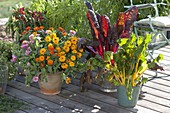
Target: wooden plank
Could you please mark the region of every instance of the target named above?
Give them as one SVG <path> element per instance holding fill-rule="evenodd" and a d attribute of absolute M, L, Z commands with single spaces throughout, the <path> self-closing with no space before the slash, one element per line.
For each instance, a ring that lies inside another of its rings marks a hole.
<path fill-rule="evenodd" d="M 165 86 L 157 83 L 155 83 L 148 81 L 150 82 L 148 82 L 145 84 L 143 85 L 154 89 L 160 90 L 167 93 L 170 93 L 170 87 Z"/>
<path fill-rule="evenodd" d="M 8 86 L 7 94 L 12 95 L 10 96 L 15 96 L 15 97 L 25 101 L 31 104 L 36 105 L 37 109 L 42 111 L 42 110 L 50 113 L 51 112 L 60 112 L 62 113 L 71 112 L 71 109 L 70 109 L 63 107 L 62 107 L 59 105 L 48 101 L 35 96 L 29 94 L 17 89 L 11 88 L 13 87 Z M 34 112 L 38 112 L 40 111 L 36 111 Z"/>
<path fill-rule="evenodd" d="M 157 77 L 167 81 L 170 82 L 170 71 L 158 71 L 158 73 Z M 146 70 L 144 74 L 150 75 L 154 77 L 156 75 L 154 71 L 147 70 L 147 72 Z"/>
<path fill-rule="evenodd" d="M 160 105 L 163 106 L 170 108 L 170 100 L 168 100 L 164 98 L 158 97 L 160 96 L 153 95 L 146 93 L 144 93 L 145 98 L 144 96 L 142 100 L 143 101 L 144 100 L 145 101 L 149 101 Z"/>
<path fill-rule="evenodd" d="M 170 82 L 161 78 L 155 78 L 149 81 L 155 83 L 165 86 L 170 87 Z M 154 77 L 152 75 L 144 74 L 144 77 L 148 77 L 146 78 L 151 79 L 151 77 Z"/>
<path fill-rule="evenodd" d="M 84 113 L 91 113 L 91 112 L 93 109 L 93 107 L 85 105 L 76 101 L 71 100 L 69 96 L 62 96 L 62 94 L 63 90 L 60 95 L 50 96 L 48 96 L 41 94 L 39 89 L 34 87 L 26 87 L 25 84 L 24 84 L 20 82 L 15 81 L 13 82 L 8 83 L 9 85 L 10 86 L 17 89 L 21 90 L 29 94 L 31 94 L 38 97 L 43 99 L 46 100 L 50 101 L 64 107 L 66 107 L 72 110 L 78 109 L 79 110 L 83 110 Z M 100 110 L 101 113 L 105 113 L 104 111 Z M 65 97 L 67 98 L 64 98 Z M 81 99 L 80 100 L 81 102 Z"/>
<path fill-rule="evenodd" d="M 135 108 L 137 109 L 132 108 L 128 108 L 122 107 L 117 104 L 117 99 L 110 96 L 104 95 L 100 93 L 94 92 L 96 91 L 88 90 L 88 92 L 82 92 L 84 93 L 79 92 L 79 87 L 74 85 L 70 85 L 66 87 L 63 88 L 67 88 L 66 89 L 71 91 L 75 93 L 78 93 L 86 97 L 87 97 L 101 101 L 104 103 L 107 103 L 114 106 L 119 107 L 123 109 L 126 109 L 127 111 L 138 112 L 140 111 L 142 113 L 147 113 L 156 112 L 158 111 L 154 111 L 150 109 L 144 108 L 146 107 L 138 106 L 138 104 Z"/>
<path fill-rule="evenodd" d="M 147 94 L 152 94 L 152 95 L 160 97 L 165 99 L 170 100 L 170 94 L 165 92 L 160 91 L 162 90 L 158 90 L 145 86 L 143 87 L 142 88 L 143 91 L 149 93 Z"/>
<path fill-rule="evenodd" d="M 155 53 L 160 54 L 167 55 L 165 56 L 170 56 L 169 52 L 159 50 L 155 50 L 154 53 L 155 55 Z"/>
<path fill-rule="evenodd" d="M 163 113 L 168 113 L 170 110 L 170 108 L 163 106 L 159 104 L 155 103 L 151 101 L 146 101 L 140 100 L 142 101 L 139 100 L 137 104 L 141 106 L 143 106 L 149 109 L 155 110 L 160 112 Z"/>

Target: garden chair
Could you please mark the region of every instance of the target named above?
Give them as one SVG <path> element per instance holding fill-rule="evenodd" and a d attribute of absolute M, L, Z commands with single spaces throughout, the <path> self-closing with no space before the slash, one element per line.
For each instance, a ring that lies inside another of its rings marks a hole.
<path fill-rule="evenodd" d="M 170 15 L 168 16 L 159 16 L 158 5 L 168 5 L 164 3 L 164 0 L 161 1 L 163 2 L 157 3 L 157 0 L 154 0 L 154 3 L 141 4 L 133 5 L 133 0 L 130 0 L 130 6 L 124 6 L 124 8 L 128 8 L 132 6 L 136 6 L 139 9 L 143 9 L 147 8 L 152 7 L 155 9 L 155 16 L 153 17 L 152 18 L 149 14 L 148 18 L 139 20 L 134 23 L 134 31 L 137 36 L 140 31 L 148 32 L 152 34 L 152 40 L 148 47 L 148 53 L 152 60 L 153 58 L 153 54 L 154 50 L 158 49 L 165 46 L 166 45 L 170 44 L 170 40 L 167 37 L 165 33 L 167 33 L 167 31 L 170 31 Z M 157 38 L 159 37 L 163 38 L 162 39 L 158 41 Z M 157 77 L 157 70 L 156 72 L 156 76 L 153 77 Z M 145 30 L 140 30 L 143 29 Z"/>

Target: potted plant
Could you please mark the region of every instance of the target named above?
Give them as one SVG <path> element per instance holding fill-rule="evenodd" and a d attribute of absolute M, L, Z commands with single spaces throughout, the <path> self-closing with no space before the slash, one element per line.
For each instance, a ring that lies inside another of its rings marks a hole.
<path fill-rule="evenodd" d="M 117 42 L 118 39 L 123 38 L 129 38 L 131 33 L 134 21 L 137 20 L 138 10 L 136 7 L 133 7 L 124 12 L 120 12 L 118 16 L 117 20 L 112 26 L 111 24 L 108 16 L 104 15 L 99 15 L 101 14 L 96 13 L 92 6 L 90 2 L 86 2 L 86 5 L 88 9 L 87 15 L 86 15 L 89 22 L 90 28 L 91 28 L 91 32 L 93 39 L 88 41 L 87 39 L 80 39 L 83 41 L 80 41 L 87 51 L 90 53 L 88 57 L 87 58 L 88 61 L 90 57 L 94 57 L 92 60 L 96 60 L 94 58 L 97 58 L 95 57 L 93 56 L 100 56 L 103 61 L 104 62 L 105 62 L 104 53 L 108 51 L 116 52 L 119 46 Z M 96 69 L 98 73 L 97 74 L 99 79 L 97 79 L 97 82 L 101 84 L 101 90 L 104 91 L 110 92 L 114 91 L 115 88 L 111 83 L 109 87 L 108 85 L 110 84 L 106 81 L 106 72 L 102 65 L 101 66 L 103 67 L 97 66 L 101 68 Z M 112 64 L 114 63 L 112 59 Z M 91 65 L 95 65 L 97 64 L 93 64 Z M 96 59 L 97 61 L 98 59 L 98 58 Z M 89 72 L 91 71 L 86 71 Z M 100 82 L 99 82 L 98 81 L 100 80 Z"/>
<path fill-rule="evenodd" d="M 43 26 L 38 27 L 35 27 L 32 31 L 32 29 L 27 30 L 27 32 L 21 37 L 24 39 L 21 44 L 15 48 L 14 55 L 17 56 L 17 61 L 25 70 L 26 74 L 25 79 L 25 83 L 28 85 L 33 82 L 39 82 L 40 89 L 43 94 L 52 95 L 59 93 L 61 88 L 61 84 L 63 80 L 65 80 L 68 85 L 71 81 L 71 79 L 67 76 L 73 73 L 78 69 L 77 65 L 81 58 L 83 53 L 83 49 L 78 49 L 77 47 L 78 37 L 74 35 L 77 33 L 71 29 L 69 34 L 64 29 L 60 27 L 56 30 L 55 31 L 53 27 L 46 30 Z M 53 83 L 58 83 L 56 84 L 51 84 Z"/>
<path fill-rule="evenodd" d="M 162 58 L 163 60 L 163 56 L 164 55 L 160 54 L 155 58 L 148 61 L 148 54 L 147 49 L 148 45 L 151 40 L 151 35 L 146 35 L 146 37 L 138 37 L 138 38 L 133 34 L 132 33 L 131 38 L 127 39 L 127 38 L 120 39 L 118 42 L 120 46 L 120 47 L 116 53 L 111 52 L 107 52 L 106 55 L 105 55 L 108 62 L 106 68 L 111 72 L 108 77 L 108 80 L 118 86 L 117 93 L 118 91 L 118 104 L 127 107 L 133 107 L 135 106 L 137 102 L 140 89 L 140 85 L 146 82 L 148 78 L 144 78 L 143 73 L 148 69 L 159 69 L 163 70 L 163 68 L 157 65 L 159 64 L 157 64 Z M 112 59 L 114 59 L 114 64 L 112 64 Z"/>

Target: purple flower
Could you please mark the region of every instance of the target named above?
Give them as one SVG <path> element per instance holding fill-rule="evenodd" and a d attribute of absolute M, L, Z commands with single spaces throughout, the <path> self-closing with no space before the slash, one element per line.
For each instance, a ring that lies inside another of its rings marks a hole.
<path fill-rule="evenodd" d="M 22 49 L 26 49 L 29 45 L 29 42 L 26 40 L 25 39 L 22 43 L 21 47 Z"/>
<path fill-rule="evenodd" d="M 27 66 L 30 66 L 30 62 L 27 62 Z"/>
<path fill-rule="evenodd" d="M 16 62 L 17 58 L 17 56 L 16 55 L 12 55 L 11 63 L 12 62 Z"/>
<path fill-rule="evenodd" d="M 32 44 L 34 43 L 34 35 L 32 33 L 29 37 L 31 45 Z"/>
<path fill-rule="evenodd" d="M 25 52 L 25 55 L 28 56 L 30 54 L 31 50 L 31 48 L 29 46 Z"/>
<path fill-rule="evenodd" d="M 38 82 L 38 77 L 36 76 L 34 76 L 32 80 L 35 82 Z"/>
<path fill-rule="evenodd" d="M 76 33 L 76 31 L 72 30 L 70 30 L 70 33 L 73 37 Z"/>

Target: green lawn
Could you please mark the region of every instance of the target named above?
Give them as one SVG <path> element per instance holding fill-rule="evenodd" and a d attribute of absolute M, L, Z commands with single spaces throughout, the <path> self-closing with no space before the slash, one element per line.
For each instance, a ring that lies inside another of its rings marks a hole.
<path fill-rule="evenodd" d="M 12 11 L 12 7 L 15 7 L 17 3 L 18 5 L 20 2 L 24 5 L 22 6 L 28 6 L 26 5 L 30 4 L 31 0 L 0 0 L 0 18 L 4 18 L 9 16 L 10 15 Z"/>

